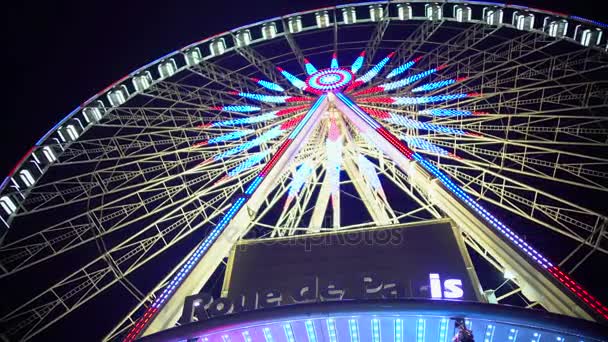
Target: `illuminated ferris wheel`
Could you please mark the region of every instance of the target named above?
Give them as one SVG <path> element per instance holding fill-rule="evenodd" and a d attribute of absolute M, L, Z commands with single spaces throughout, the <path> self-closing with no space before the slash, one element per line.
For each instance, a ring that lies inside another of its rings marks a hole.
<path fill-rule="evenodd" d="M 143 66 L 84 102 L 40 139 L 3 182 L 0 195 L 1 214 L 0 277 L 4 286 L 26 282 L 32 284 L 5 299 L 1 315 L 2 336 L 9 340 L 38 339 L 59 326 L 73 324 L 81 312 L 108 312 L 103 338 L 128 340 L 175 326 L 184 298 L 204 288 L 214 290 L 221 281 L 228 253 L 239 240 L 266 239 L 361 228 L 384 227 L 449 217 L 461 233 L 476 267 L 497 276 L 479 276 L 487 300 L 597 321 L 608 320 L 608 308 L 574 279 L 605 293 L 606 283 L 591 283 L 588 275 L 608 261 L 608 210 L 599 198 L 608 197 L 608 60 L 602 23 L 548 11 L 494 3 L 413 1 L 354 4 L 298 13 L 245 26 L 200 41 Z"/>

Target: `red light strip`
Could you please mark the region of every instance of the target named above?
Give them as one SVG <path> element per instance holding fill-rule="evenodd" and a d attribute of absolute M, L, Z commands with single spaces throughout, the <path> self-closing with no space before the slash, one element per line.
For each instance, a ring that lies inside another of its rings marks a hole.
<path fill-rule="evenodd" d="M 277 116 L 281 116 L 295 112 L 303 110 L 310 107 L 307 105 L 302 105 L 304 106 L 300 106 L 284 109 L 280 110 L 274 115 Z"/>
<path fill-rule="evenodd" d="M 554 266 L 547 269 L 550 273 L 570 290 L 580 298 L 595 311 L 599 314 L 605 319 L 608 320 L 608 308 L 593 296 L 583 289 L 582 286 L 573 280 L 556 266 Z"/>

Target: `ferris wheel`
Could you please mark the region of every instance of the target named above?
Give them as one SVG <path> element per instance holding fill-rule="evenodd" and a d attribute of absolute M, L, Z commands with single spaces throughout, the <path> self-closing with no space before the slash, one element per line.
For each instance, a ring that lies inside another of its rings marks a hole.
<path fill-rule="evenodd" d="M 608 320 L 606 284 L 589 276 L 608 261 L 608 208 L 601 198 L 608 196 L 608 64 L 604 24 L 555 12 L 493 3 L 412 1 L 353 4 L 297 13 L 248 25 L 201 40 L 139 68 L 82 103 L 38 141 L 3 182 L 0 197 L 1 213 L 0 278 L 3 285 L 28 284 L 5 298 L 0 320 L 4 339 L 17 340 L 41 339 L 57 327 L 83 324 L 82 315 L 102 311 L 108 322 L 94 322 L 100 338 L 133 340 L 143 334 L 170 328 L 176 323 L 183 298 L 204 288 L 217 291 L 229 252 L 240 239 L 265 239 L 450 218 L 460 230 L 476 266 L 488 301 L 538 309 L 597 321 Z"/>

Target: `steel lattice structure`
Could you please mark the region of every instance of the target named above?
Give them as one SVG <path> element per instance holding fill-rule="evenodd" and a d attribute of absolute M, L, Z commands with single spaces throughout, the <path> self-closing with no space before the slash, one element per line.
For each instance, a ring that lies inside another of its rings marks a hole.
<path fill-rule="evenodd" d="M 448 217 L 460 227 L 474 260 L 502 277 L 480 277 L 490 301 L 532 307 L 591 320 L 608 320 L 608 308 L 571 278 L 583 277 L 608 258 L 606 205 L 593 200 L 608 193 L 608 89 L 606 41 L 602 34 L 604 24 L 553 12 L 502 4 L 410 1 L 356 4 L 298 13 L 249 25 L 203 40 L 161 58 L 133 72 L 83 103 L 39 140 L 2 183 L 2 243 L 0 247 L 0 277 L 5 284 L 36 278 L 36 284 L 7 300 L 1 315 L 3 337 L 19 341 L 44 336 L 44 332 L 108 298 L 121 301 L 111 308 L 116 316 L 104 338 L 133 340 L 137 336 L 172 327 L 178 319 L 182 299 L 221 278 L 225 259 L 234 241 L 411 222 Z M 540 254 L 546 246 L 551 255 Z"/>

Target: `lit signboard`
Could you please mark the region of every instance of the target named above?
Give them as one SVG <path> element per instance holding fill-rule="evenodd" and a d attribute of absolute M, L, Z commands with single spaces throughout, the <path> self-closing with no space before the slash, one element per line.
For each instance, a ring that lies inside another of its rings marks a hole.
<path fill-rule="evenodd" d="M 480 301 L 480 287 L 461 236 L 447 220 L 437 220 L 420 224 L 399 225 L 394 227 L 354 230 L 332 233 L 313 234 L 265 240 L 245 241 L 238 244 L 232 252 L 221 298 L 216 298 L 204 293 L 187 297 L 181 323 L 191 322 L 193 316 L 199 319 L 261 308 L 309 302 L 366 299 L 422 298 L 442 300 L 457 300 Z"/>

